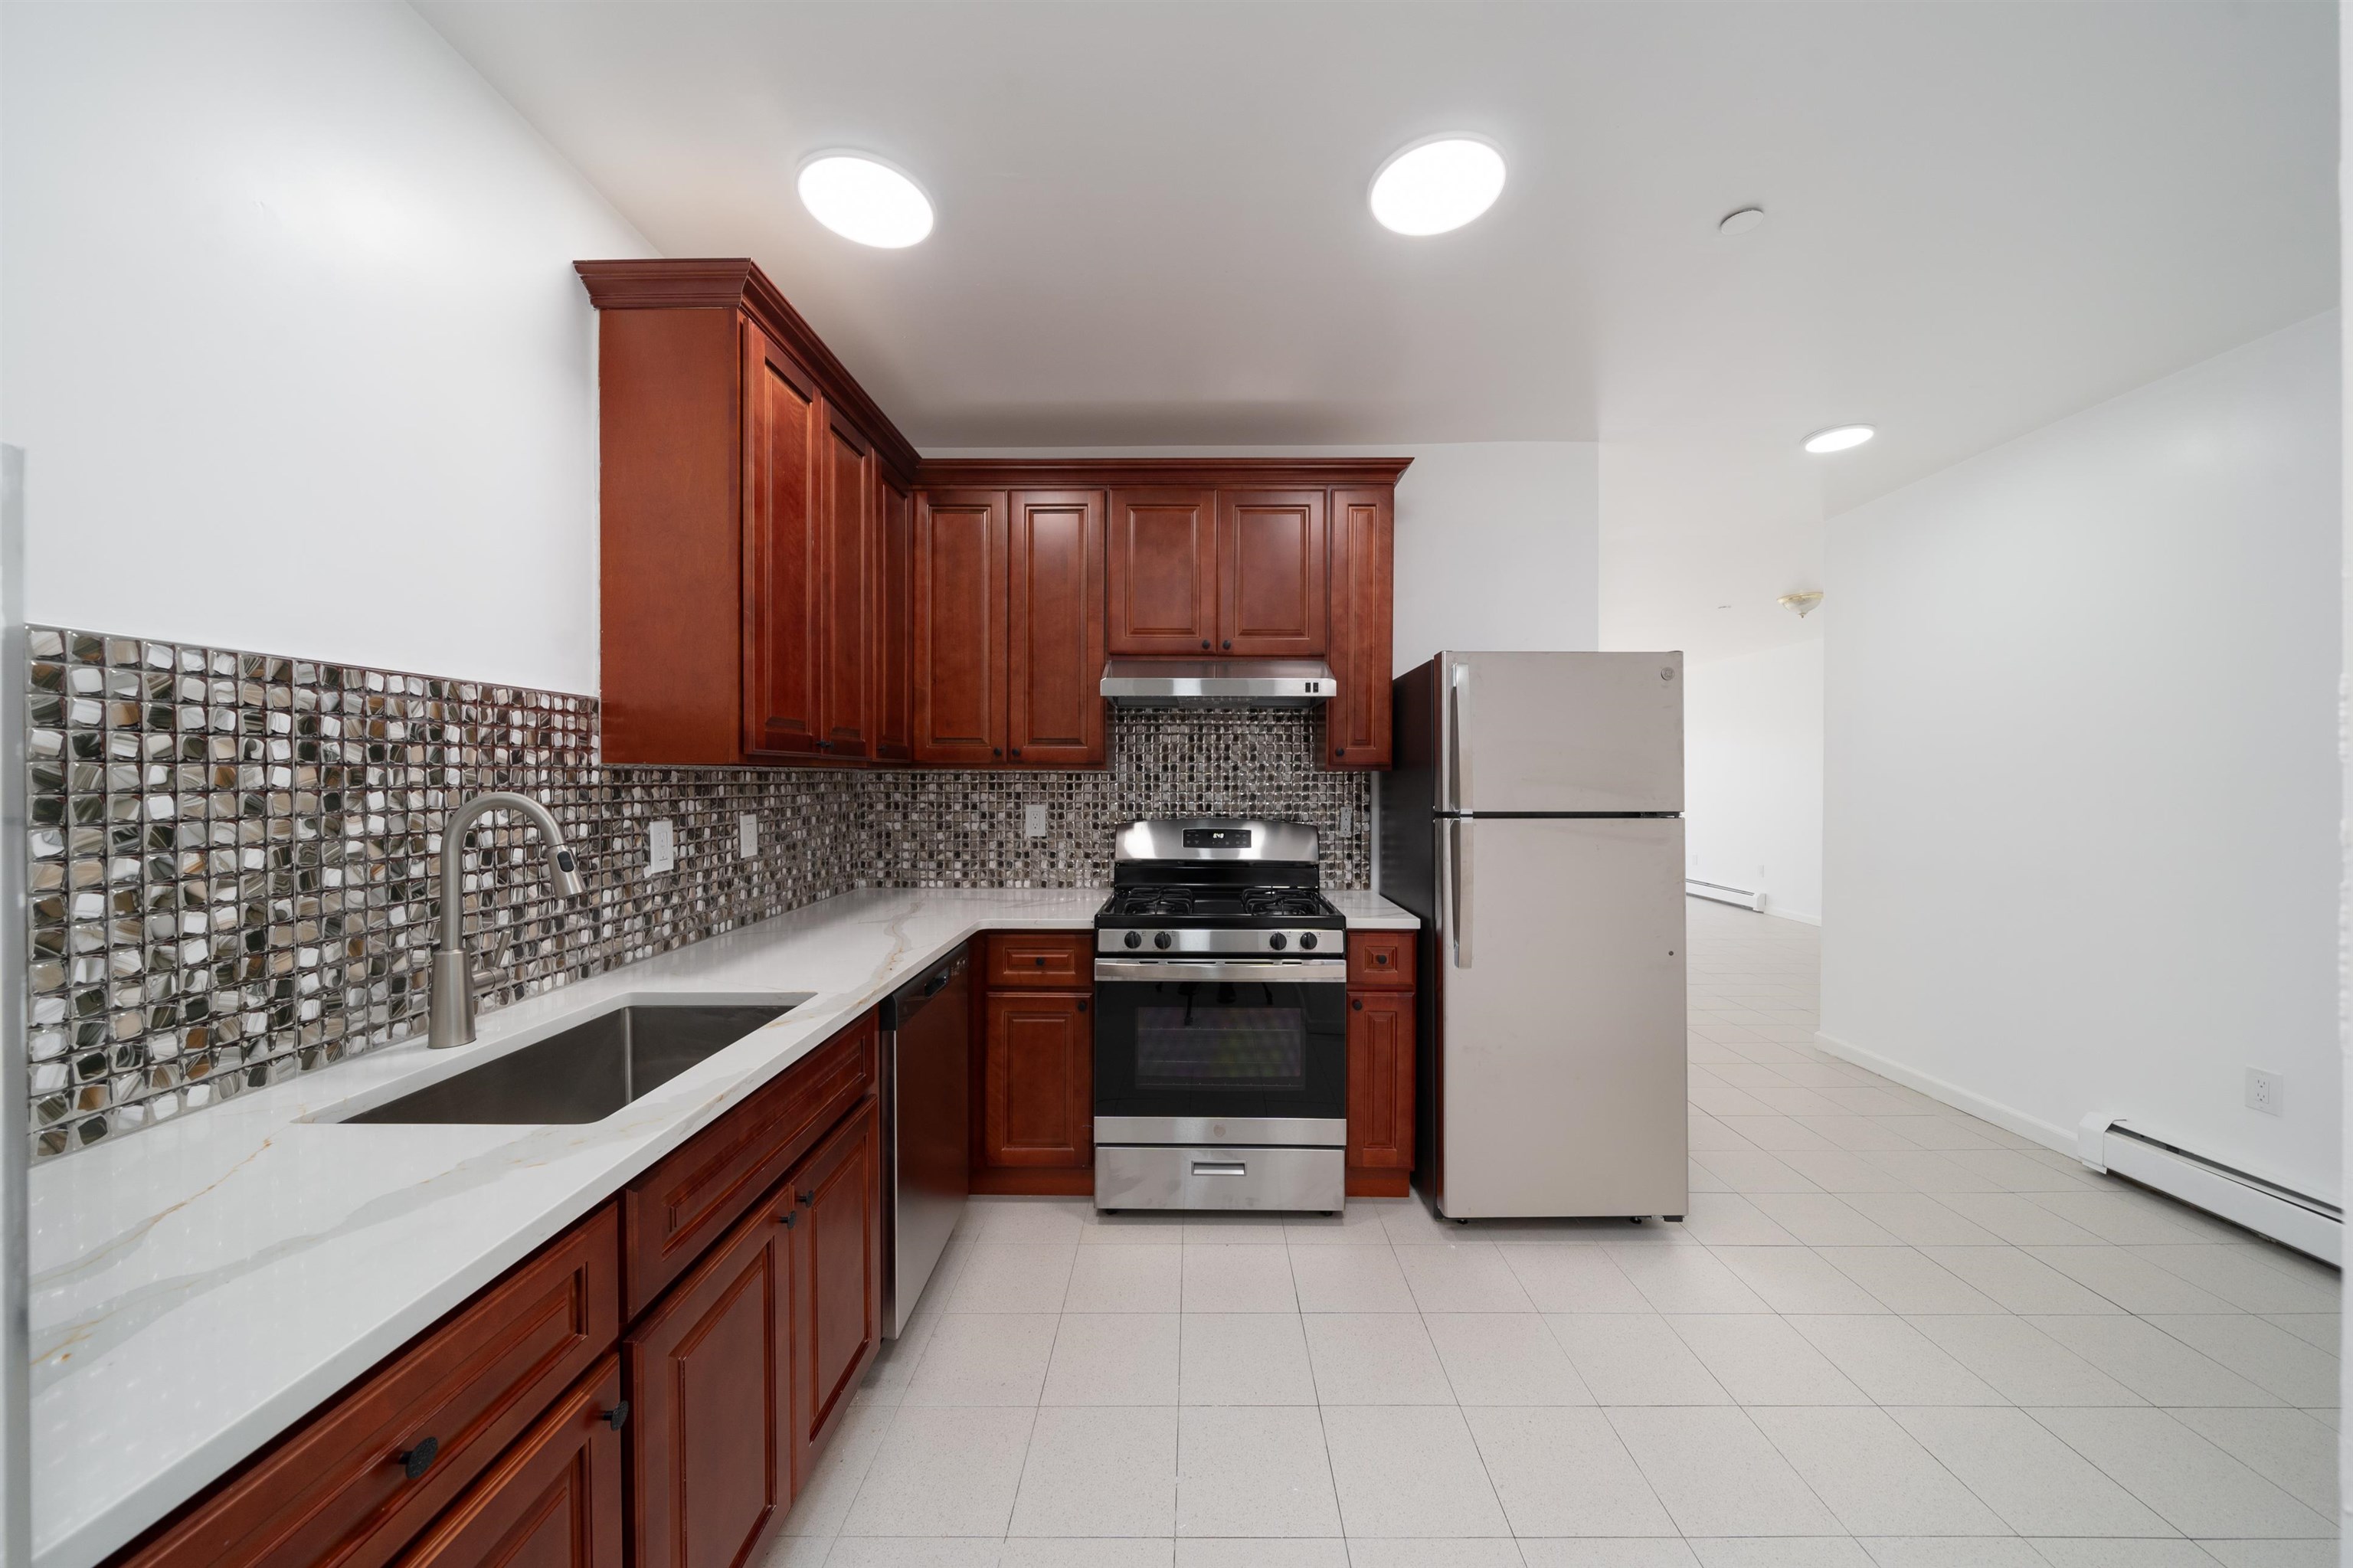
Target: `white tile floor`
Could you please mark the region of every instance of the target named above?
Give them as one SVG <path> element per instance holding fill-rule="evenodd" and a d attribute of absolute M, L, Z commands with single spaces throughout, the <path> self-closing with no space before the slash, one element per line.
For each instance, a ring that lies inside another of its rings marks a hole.
<path fill-rule="evenodd" d="M 1818 945 L 1810 927 L 1692 904 L 1692 1211 L 1687 1223 L 1451 1226 L 1410 1202 L 1350 1203 L 1343 1219 L 1282 1224 L 1096 1216 L 1083 1201 L 976 1201 L 907 1337 L 886 1351 L 767 1566 L 922 1564 L 957 1568 L 2315 1568 L 2336 1561 L 2337 1274 L 1829 1057 L 1814 1048 Z"/>

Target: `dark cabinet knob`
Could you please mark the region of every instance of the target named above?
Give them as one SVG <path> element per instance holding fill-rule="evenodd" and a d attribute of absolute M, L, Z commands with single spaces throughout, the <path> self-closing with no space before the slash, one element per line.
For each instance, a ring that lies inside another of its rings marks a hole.
<path fill-rule="evenodd" d="M 1018 759 L 1021 755 L 1021 748 L 1015 747 L 1010 748 L 1010 756 Z"/>
<path fill-rule="evenodd" d="M 779 1216 L 779 1222 L 782 1227 L 789 1229 L 795 1225 L 797 1218 L 797 1212 L 789 1210 Z"/>
<path fill-rule="evenodd" d="M 1358 999 L 1352 999 L 1351 1004 L 1354 1011 L 1362 1011 L 1364 1005 L 1362 1001 L 1359 997 Z"/>
<path fill-rule="evenodd" d="M 1082 1000 L 1077 1002 L 1077 1012 L 1083 1014 L 1088 1011 L 1089 1005 L 1088 1001 Z"/>
<path fill-rule="evenodd" d="M 797 1195 L 797 1202 L 804 1207 L 812 1206 L 815 1194 L 813 1191 L 802 1191 Z"/>
<path fill-rule="evenodd" d="M 1039 967 L 1043 967 L 1047 961 L 1045 956 L 1041 954 L 1034 957 L 1034 961 Z"/>
<path fill-rule="evenodd" d="M 992 758 L 1001 758 L 1003 755 L 1002 749 L 992 747 Z"/>
<path fill-rule="evenodd" d="M 438 1455 L 438 1443 L 437 1437 L 427 1436 L 412 1447 L 396 1455 L 396 1458 L 403 1467 L 406 1478 L 413 1480 L 419 1478 L 428 1470 Z"/>
<path fill-rule="evenodd" d="M 1222 649 L 1225 651 L 1230 651 L 1232 641 L 1229 639 L 1223 641 Z"/>
<path fill-rule="evenodd" d="M 1335 757 L 1345 757 L 1347 749 L 1344 747 L 1335 748 Z"/>
<path fill-rule="evenodd" d="M 1211 648 L 1211 643 L 1208 640 L 1204 640 L 1201 644 L 1202 650 L 1208 650 Z"/>
<path fill-rule="evenodd" d="M 618 1431 L 625 1426 L 630 1413 L 630 1404 L 627 1401 L 622 1401 L 615 1406 L 602 1413 L 602 1418 L 612 1430 Z"/>

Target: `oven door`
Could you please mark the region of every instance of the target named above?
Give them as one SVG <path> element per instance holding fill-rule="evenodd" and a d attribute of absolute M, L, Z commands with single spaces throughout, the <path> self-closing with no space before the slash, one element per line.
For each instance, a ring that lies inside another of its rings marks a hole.
<path fill-rule="evenodd" d="M 1098 1143 L 1340 1143 L 1346 1113 L 1346 962 L 1335 959 L 1174 961 L 1097 959 L 1094 1090 Z"/>

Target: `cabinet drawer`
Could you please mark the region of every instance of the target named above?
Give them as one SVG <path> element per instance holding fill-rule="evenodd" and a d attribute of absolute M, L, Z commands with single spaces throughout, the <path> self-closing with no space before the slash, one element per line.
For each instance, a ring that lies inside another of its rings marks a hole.
<path fill-rule="evenodd" d="M 390 1561 L 586 1371 L 618 1342 L 619 1224 L 608 1203 L 386 1361 L 269 1453 L 125 1562 L 142 1568 L 249 1565 L 275 1568 L 372 1568 Z M 432 1453 L 412 1478 L 403 1459 L 429 1445 Z"/>
<path fill-rule="evenodd" d="M 398 1568 L 513 1568 L 519 1564 L 563 1564 L 572 1568 L 622 1568 L 625 1554 L 622 1435 L 613 1419 L 621 1400 L 618 1358 L 608 1356 L 522 1439 L 403 1556 Z"/>
<path fill-rule="evenodd" d="M 988 938 L 987 986 L 992 989 L 1028 988 L 1070 991 L 1092 988 L 1092 932 L 997 934 Z"/>
<path fill-rule="evenodd" d="M 625 1317 L 632 1320 L 708 1248 L 831 1126 L 874 1087 L 876 1017 L 870 1012 L 626 1187 L 622 1196 L 624 1228 Z"/>
<path fill-rule="evenodd" d="M 1347 982 L 1352 987 L 1412 987 L 1415 980 L 1416 935 L 1414 931 L 1352 931 L 1347 938 L 1348 970 Z"/>

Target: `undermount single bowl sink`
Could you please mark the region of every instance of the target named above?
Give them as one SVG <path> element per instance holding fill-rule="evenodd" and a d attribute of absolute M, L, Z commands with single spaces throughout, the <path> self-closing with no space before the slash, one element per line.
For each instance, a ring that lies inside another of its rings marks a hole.
<path fill-rule="evenodd" d="M 787 1012 L 792 1002 L 754 1005 L 644 1004 L 623 1006 L 378 1107 L 340 1119 L 348 1124 L 584 1124 L 600 1120 Z"/>

